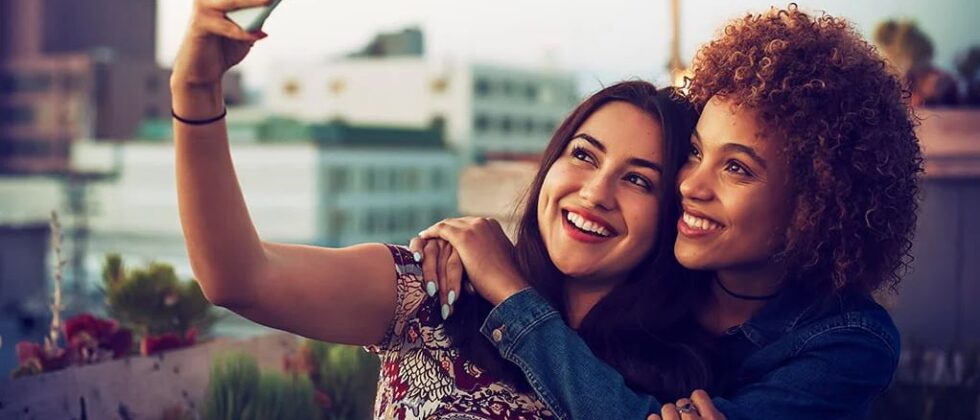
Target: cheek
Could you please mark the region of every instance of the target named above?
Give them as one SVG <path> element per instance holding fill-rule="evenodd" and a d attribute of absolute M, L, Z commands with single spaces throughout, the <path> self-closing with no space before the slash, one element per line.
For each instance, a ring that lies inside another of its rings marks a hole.
<path fill-rule="evenodd" d="M 629 230 L 630 242 L 635 245 L 639 245 L 646 249 L 653 245 L 660 227 L 658 223 L 660 216 L 660 199 L 650 199 L 641 201 L 629 206 L 629 211 L 624 211 L 624 217 Z M 623 210 L 627 210 L 626 205 Z"/>

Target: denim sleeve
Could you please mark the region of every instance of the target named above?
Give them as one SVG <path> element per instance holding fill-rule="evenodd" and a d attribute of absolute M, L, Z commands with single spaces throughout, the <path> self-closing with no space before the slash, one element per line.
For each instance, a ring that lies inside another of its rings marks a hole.
<path fill-rule="evenodd" d="M 753 419 L 864 419 L 872 400 L 890 384 L 897 362 L 898 348 L 897 337 L 885 337 L 857 327 L 843 327 L 814 334 L 780 365 L 755 382 L 746 385 L 725 398 L 713 397 L 716 407 L 730 420 Z M 492 310 L 480 331 L 492 341 L 503 357 L 519 366 L 536 392 L 556 415 L 561 419 L 602 418 L 644 419 L 650 413 L 660 413 L 661 403 L 651 396 L 634 392 L 626 386 L 623 378 L 617 371 L 594 356 L 581 338 L 569 328 L 545 299 L 531 289 L 526 289 L 507 299 Z"/>
<path fill-rule="evenodd" d="M 896 336 L 893 340 L 857 327 L 844 327 L 827 331 L 810 338 L 786 364 L 768 373 L 759 381 L 740 388 L 728 398 L 713 398 L 715 405 L 730 420 L 753 419 L 863 419 L 867 416 L 872 400 L 887 388 L 897 367 L 899 350 Z"/>
<path fill-rule="evenodd" d="M 625 385 L 624 378 L 614 369 L 594 356 L 584 341 L 566 325 L 558 313 L 545 299 L 532 289 L 528 288 L 511 296 L 492 310 L 480 331 L 493 342 L 502 356 L 520 367 L 532 387 L 559 419 L 601 418 L 645 419 L 648 413 L 660 413 L 660 403 L 650 395 L 637 394 Z"/>

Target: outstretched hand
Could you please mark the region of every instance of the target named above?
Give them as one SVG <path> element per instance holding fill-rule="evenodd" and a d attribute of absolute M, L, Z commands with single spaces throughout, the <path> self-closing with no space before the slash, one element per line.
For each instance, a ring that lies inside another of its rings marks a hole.
<path fill-rule="evenodd" d="M 205 86 L 220 85 L 223 74 L 230 68 L 243 60 L 255 42 L 266 36 L 260 31 L 248 33 L 224 16 L 226 12 L 243 8 L 263 6 L 270 4 L 272 0 L 195 0 L 191 20 L 184 39 L 174 63 L 172 78 L 172 84 L 184 86 Z"/>

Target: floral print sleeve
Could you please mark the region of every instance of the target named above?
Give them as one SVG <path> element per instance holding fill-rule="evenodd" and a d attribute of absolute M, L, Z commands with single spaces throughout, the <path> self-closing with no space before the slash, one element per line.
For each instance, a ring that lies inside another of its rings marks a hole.
<path fill-rule="evenodd" d="M 460 354 L 459 349 L 454 346 L 443 325 L 437 297 L 430 297 L 425 293 L 421 268 L 414 260 L 409 250 L 401 246 L 388 245 L 395 265 L 396 305 L 392 321 L 383 337 L 378 343 L 364 347 L 367 351 L 378 355 L 381 363 L 374 413 L 375 418 L 416 419 L 434 418 L 463 420 L 480 419 L 527 419 L 552 418 L 553 414 L 539 398 L 532 393 L 521 393 L 509 384 L 500 381 Z"/>
<path fill-rule="evenodd" d="M 412 320 L 416 318 L 421 307 L 427 303 L 431 306 L 435 303 L 435 299 L 427 296 L 424 289 L 421 266 L 415 262 L 410 251 L 404 247 L 392 245 L 386 245 L 393 256 L 396 273 L 396 304 L 394 316 L 381 342 L 364 347 L 369 353 L 380 354 L 391 351 L 397 351 L 400 347 L 399 343 L 407 332 L 406 328 Z"/>

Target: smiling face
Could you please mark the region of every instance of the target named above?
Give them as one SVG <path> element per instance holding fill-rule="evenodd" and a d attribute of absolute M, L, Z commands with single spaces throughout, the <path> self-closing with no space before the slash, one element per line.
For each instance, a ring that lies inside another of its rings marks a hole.
<path fill-rule="evenodd" d="M 691 269 L 712 270 L 731 270 L 764 268 L 771 265 L 772 256 L 781 249 L 792 211 L 788 160 L 779 153 L 778 142 L 765 136 L 755 114 L 743 108 L 736 108 L 722 98 L 716 97 L 708 101 L 698 122 L 692 140 L 692 150 L 688 161 L 679 172 L 679 183 L 684 213 L 678 222 L 678 234 L 674 253 L 681 264 Z"/>
<path fill-rule="evenodd" d="M 655 243 L 660 203 L 664 149 L 663 131 L 660 122 L 639 108 L 626 102 L 614 101 L 602 106 L 586 119 L 546 174 L 540 192 L 537 209 L 538 226 L 551 260 L 562 273 L 573 278 L 606 283 L 614 278 L 623 277 L 645 257 Z"/>

